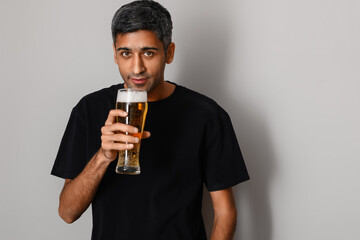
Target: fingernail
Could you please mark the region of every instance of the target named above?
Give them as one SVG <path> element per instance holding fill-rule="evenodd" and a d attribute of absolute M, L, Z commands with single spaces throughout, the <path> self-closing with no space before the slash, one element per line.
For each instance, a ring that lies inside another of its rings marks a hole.
<path fill-rule="evenodd" d="M 128 144 L 128 146 L 127 144 L 128 148 L 133 148 L 135 146 L 132 144 Z"/>
<path fill-rule="evenodd" d="M 134 128 L 134 133 L 137 133 L 138 131 L 138 129 L 136 128 Z"/>
<path fill-rule="evenodd" d="M 135 137 L 134 140 L 137 144 L 139 142 L 139 138 Z"/>

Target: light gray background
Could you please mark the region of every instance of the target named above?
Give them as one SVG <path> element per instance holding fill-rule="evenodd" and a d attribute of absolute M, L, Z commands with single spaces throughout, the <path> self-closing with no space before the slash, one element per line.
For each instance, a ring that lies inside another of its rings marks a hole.
<path fill-rule="evenodd" d="M 166 78 L 210 96 L 226 109 L 230 115 L 252 179 L 234 188 L 239 215 L 235 239 L 254 240 L 317 240 L 360 239 L 360 196 L 359 185 L 360 155 L 359 151 L 360 137 L 360 56 L 360 3 L 356 0 L 236 0 L 209 1 L 197 0 L 167 1 L 161 1 L 172 14 L 174 25 L 173 38 L 176 44 L 175 61 L 166 69 Z M 86 94 L 122 81 L 113 60 L 110 24 L 113 13 L 126 1 L 52 0 L 1 0 L 0 5 L 1 127 L 0 194 L 0 239 L 89 239 L 91 230 L 91 212 L 87 211 L 76 223 L 67 226 L 57 215 L 58 197 L 64 180 L 49 175 L 71 108 Z M 210 199 L 204 194 L 204 211 L 207 228 L 211 227 Z"/>

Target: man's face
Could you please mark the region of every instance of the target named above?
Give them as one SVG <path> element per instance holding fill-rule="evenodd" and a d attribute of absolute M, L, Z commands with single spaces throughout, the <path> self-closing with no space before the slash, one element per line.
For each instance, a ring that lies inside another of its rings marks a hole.
<path fill-rule="evenodd" d="M 141 30 L 132 33 L 120 34 L 117 36 L 116 43 L 114 47 L 114 56 L 115 62 L 118 66 L 121 75 L 127 87 L 145 90 L 149 93 L 155 89 L 160 84 L 164 81 L 164 73 L 165 65 L 167 61 L 165 57 L 164 47 L 161 41 L 158 40 L 156 35 L 153 31 Z"/>

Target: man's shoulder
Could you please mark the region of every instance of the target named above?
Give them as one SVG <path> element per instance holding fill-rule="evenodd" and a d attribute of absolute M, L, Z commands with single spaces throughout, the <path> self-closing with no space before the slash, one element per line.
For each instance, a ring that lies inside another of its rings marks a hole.
<path fill-rule="evenodd" d="M 123 84 L 116 84 L 118 85 L 113 85 L 109 87 L 103 88 L 94 92 L 88 94 L 83 97 L 80 101 L 92 101 L 107 100 L 105 99 L 116 97 L 117 91 L 120 88 L 122 88 Z"/>
<path fill-rule="evenodd" d="M 103 88 L 101 89 L 88 94 L 81 98 L 81 99 L 75 107 L 84 107 L 102 105 L 107 103 L 114 104 L 114 99 L 116 98 L 117 90 L 122 87 L 123 84 L 116 84 L 118 85 L 113 85 L 109 87 Z"/>
<path fill-rule="evenodd" d="M 201 111 L 205 113 L 212 114 L 216 114 L 220 112 L 225 112 L 224 110 L 216 101 L 200 92 L 196 91 L 180 85 L 178 85 L 179 89 L 180 94 L 181 93 L 182 100 L 188 106 L 198 109 L 198 111 Z"/>

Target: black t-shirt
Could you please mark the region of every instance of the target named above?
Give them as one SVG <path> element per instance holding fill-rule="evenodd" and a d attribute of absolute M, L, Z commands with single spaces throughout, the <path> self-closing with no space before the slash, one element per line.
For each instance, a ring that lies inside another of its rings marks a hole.
<path fill-rule="evenodd" d="M 100 239 L 107 240 L 118 239 L 133 240 L 153 240 L 207 239 L 201 213 L 203 182 L 209 191 L 214 191 L 231 187 L 249 178 L 229 116 L 222 108 L 209 98 L 177 84 L 174 93 L 163 101 L 149 102 L 148 112 L 144 129 L 151 132 L 151 138 L 141 140 L 140 159 L 141 175 L 122 175 L 115 172 L 116 160 L 110 164 L 101 182 L 92 204 L 93 218 L 92 240 Z M 85 96 L 74 108 L 61 143 L 60 148 L 51 173 L 56 176 L 72 179 L 78 175 L 101 146 L 101 128 L 104 124 L 110 110 L 115 108 L 117 90 L 124 85 L 118 84 Z"/>

